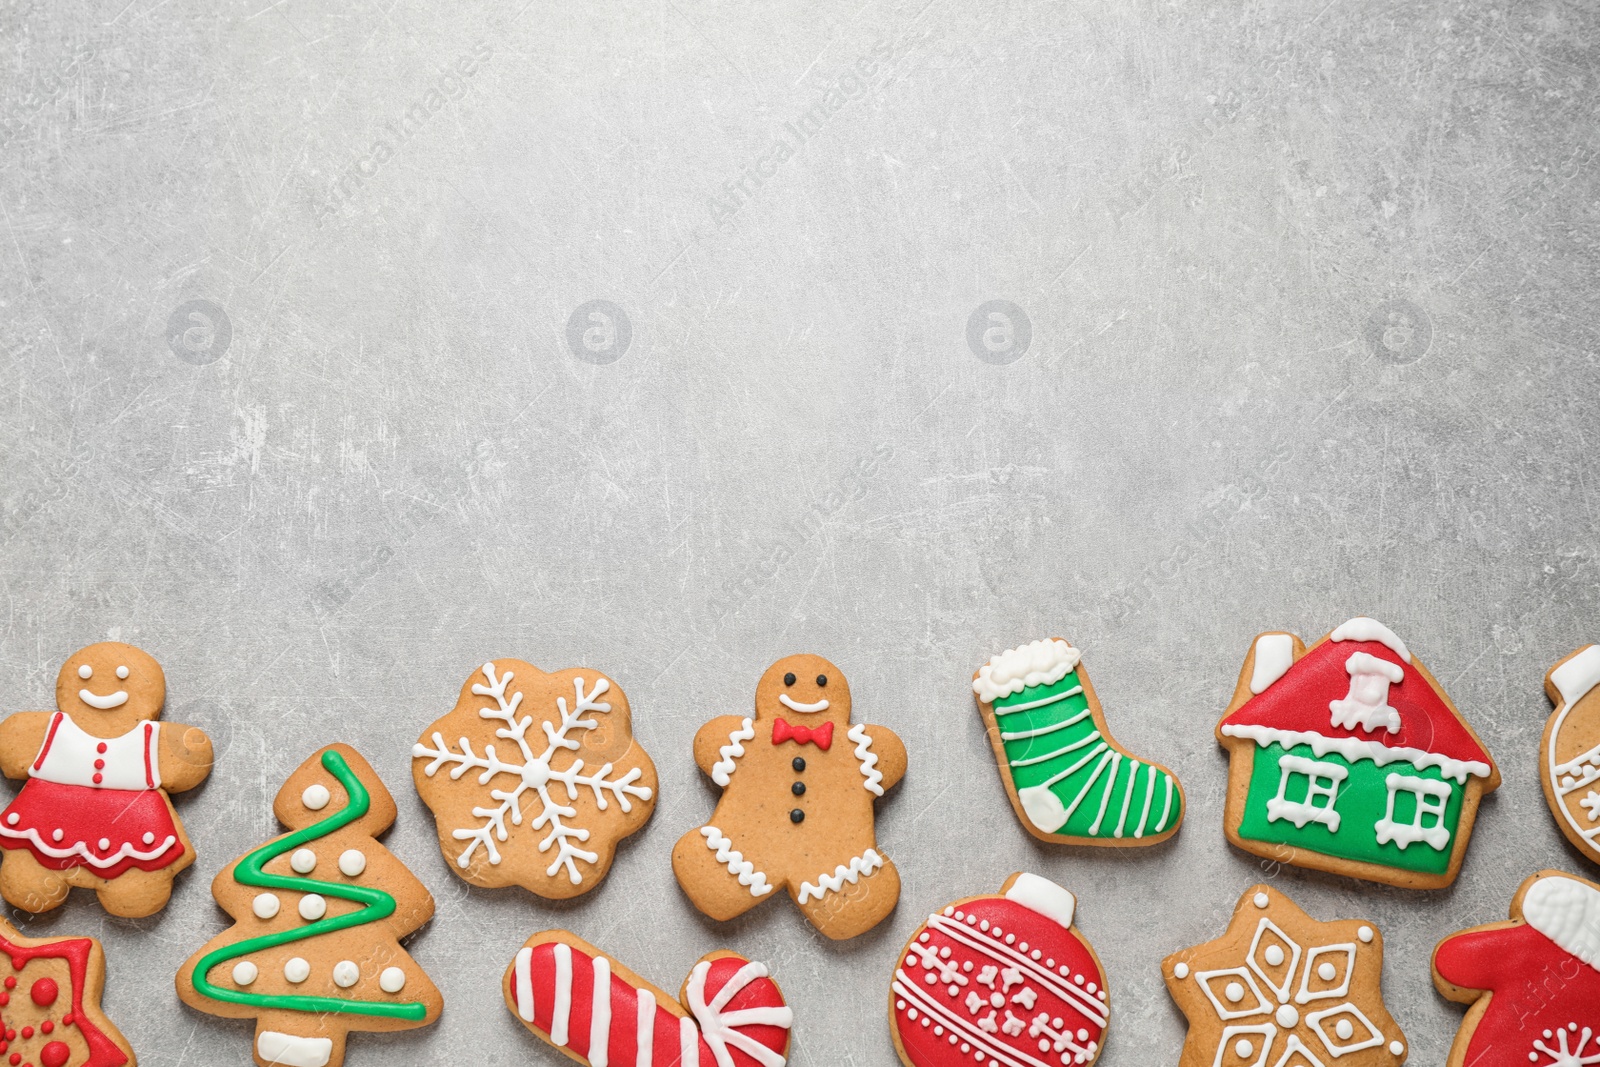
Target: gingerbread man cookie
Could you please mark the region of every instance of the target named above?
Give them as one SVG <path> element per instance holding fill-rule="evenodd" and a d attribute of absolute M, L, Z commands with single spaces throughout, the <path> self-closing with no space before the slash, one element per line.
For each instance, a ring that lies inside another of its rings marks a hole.
<path fill-rule="evenodd" d="M 100 1005 L 105 975 L 105 958 L 99 941 L 86 937 L 25 938 L 5 920 L 0 918 L 0 956 L 10 962 L 10 969 L 0 966 L 4 977 L 0 1000 L 0 1050 L 11 1053 L 8 1062 L 43 1067 L 137 1067 L 130 1044 L 105 1015 Z"/>
<path fill-rule="evenodd" d="M 673 868 L 680 884 L 697 908 L 714 919 L 729 920 L 763 901 L 776 889 L 785 887 L 810 922 L 830 939 L 850 938 L 871 928 L 891 912 L 899 896 L 900 880 L 894 864 L 875 849 L 874 801 L 903 777 L 907 756 L 902 741 L 885 727 L 851 723 L 850 687 L 837 667 L 817 655 L 795 655 L 773 663 L 758 683 L 752 717 L 722 716 L 701 726 L 693 742 L 696 763 L 724 791 L 710 823 L 683 836 L 673 850 Z"/>
<path fill-rule="evenodd" d="M 198 728 L 158 722 L 166 695 L 163 669 L 149 654 L 126 644 L 105 641 L 79 650 L 61 666 L 56 685 L 57 712 L 18 712 L 0 722 L 0 769 L 7 777 L 27 779 L 20 792 L 0 816 L 0 896 L 14 906 L 36 913 L 60 906 L 73 886 L 94 890 L 106 911 L 125 917 L 149 916 L 167 904 L 175 875 L 192 864 L 196 855 L 167 794 L 197 787 L 210 774 L 213 758 L 211 740 Z"/>
<path fill-rule="evenodd" d="M 1600 645 L 1589 645 L 1560 660 L 1546 675 L 1545 690 L 1556 708 L 1546 724 L 1540 754 L 1541 779 L 1547 802 L 1564 836 L 1590 860 L 1600 864 Z"/>

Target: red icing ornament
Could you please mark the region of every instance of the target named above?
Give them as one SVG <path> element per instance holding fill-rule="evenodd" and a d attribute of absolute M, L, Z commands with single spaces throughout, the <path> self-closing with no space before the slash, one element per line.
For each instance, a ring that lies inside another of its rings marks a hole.
<path fill-rule="evenodd" d="M 34 1031 L 32 1026 L 24 1026 L 21 1032 L 21 1036 L 25 1039 L 29 1039 L 33 1037 Z"/>
<path fill-rule="evenodd" d="M 14 1067 L 21 1063 L 21 1055 L 18 1053 L 12 1053 L 9 1057 L 8 1062 Z"/>
<path fill-rule="evenodd" d="M 43 1067 L 64 1067 L 70 1055 L 70 1048 L 66 1043 L 59 1041 L 52 1041 L 44 1046 L 40 1053 L 40 1062 Z"/>
<path fill-rule="evenodd" d="M 35 1004 L 41 1007 L 47 1007 L 54 1003 L 59 994 L 59 988 L 57 983 L 53 978 L 46 977 L 36 980 L 32 985 L 30 991 L 31 998 Z"/>
<path fill-rule="evenodd" d="M 17 984 L 17 980 L 15 976 L 7 976 L 4 980 L 4 985 L 7 990 L 14 989 Z M 13 962 L 14 969 L 20 970 L 23 964 L 14 959 Z"/>
<path fill-rule="evenodd" d="M 53 1032 L 54 1028 L 54 1023 L 50 1020 L 47 1019 L 41 1024 L 40 1029 L 42 1033 L 49 1034 Z"/>
<path fill-rule="evenodd" d="M 1072 926 L 1076 900 L 1068 891 L 1043 878 L 1023 872 L 1010 878 L 1000 894 L 961 901 L 930 917 L 907 941 L 891 984 L 890 1015 L 903 1061 L 910 1067 L 970 1067 L 976 1063 L 1072 1065 L 1092 1064 L 1103 1048 L 1110 1015 L 1105 973 L 1089 942 Z"/>

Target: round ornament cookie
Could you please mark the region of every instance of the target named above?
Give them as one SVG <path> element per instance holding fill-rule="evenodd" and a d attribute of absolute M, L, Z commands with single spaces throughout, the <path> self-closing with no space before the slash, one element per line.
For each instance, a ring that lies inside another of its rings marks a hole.
<path fill-rule="evenodd" d="M 254 1059 L 262 1067 L 339 1067 L 350 1031 L 405 1031 L 434 1022 L 442 1009 L 442 995 L 399 942 L 431 919 L 435 903 L 425 887 L 375 838 L 393 824 L 396 804 L 368 762 L 350 746 L 335 743 L 314 754 L 289 777 L 275 799 L 274 814 L 292 830 L 233 862 L 213 880 L 212 894 L 236 924 L 210 941 L 185 963 L 175 979 L 180 1000 L 209 1015 L 255 1019 Z"/>
<path fill-rule="evenodd" d="M 56 683 L 56 712 L 18 712 L 0 722 L 0 769 L 7 777 L 27 779 L 18 795 L 0 815 L 0 894 L 9 904 L 34 913 L 59 907 L 73 887 L 93 889 L 107 912 L 124 917 L 144 917 L 162 909 L 170 897 L 174 877 L 193 863 L 196 855 L 168 795 L 196 787 L 209 775 L 213 760 L 212 741 L 198 728 L 160 722 L 166 691 L 164 673 L 155 659 L 136 647 L 106 641 L 78 650 L 61 666 Z"/>
<path fill-rule="evenodd" d="M 889 992 L 889 1019 L 896 1051 L 906 1067 L 1062 1067 L 1092 1064 L 1103 1049 L 1110 1014 L 1105 972 L 1092 946 L 1074 926 L 1075 896 L 1050 880 L 1028 873 L 1012 874 L 998 894 L 965 898 L 930 916 L 904 946 Z"/>
<path fill-rule="evenodd" d="M 545 898 L 571 898 L 594 888 L 607 875 L 619 840 L 641 829 L 653 811 L 658 787 L 654 763 L 632 735 L 630 706 L 619 685 L 595 670 L 571 668 L 548 674 L 523 661 L 503 659 L 486 663 L 462 687 L 455 709 L 429 726 L 413 748 L 413 778 L 419 794 L 434 813 L 440 849 L 458 877 L 485 888 L 519 885 Z"/>
<path fill-rule="evenodd" d="M 1600 645 L 1589 645 L 1560 660 L 1547 674 L 1544 687 L 1555 708 L 1544 730 L 1540 753 L 1541 779 L 1547 802 L 1564 836 L 1590 860 L 1600 864 Z"/>
<path fill-rule="evenodd" d="M 528 1030 L 578 1063 L 600 1067 L 784 1067 L 794 1015 L 765 965 L 724 950 L 708 954 L 694 965 L 676 1000 L 591 944 L 566 931 L 554 930 L 536 934 L 519 950 L 502 979 L 505 1004 Z"/>
<path fill-rule="evenodd" d="M 1308 1067 L 1336 1063 L 1341 1067 L 1400 1067 L 1409 1052 L 1406 1038 L 1382 1001 L 1383 941 L 1375 926 L 1362 920 L 1316 921 L 1280 891 L 1258 884 L 1240 896 L 1227 932 L 1220 938 L 1170 955 L 1160 964 L 1169 993 L 1188 1019 L 1189 1030 L 1177 1067 Z"/>
<path fill-rule="evenodd" d="M 1061 638 L 1038 640 L 1000 653 L 974 673 L 972 686 L 1013 810 L 1033 837 L 1047 842 L 1107 846 L 1134 846 L 1160 843 L 1178 832 L 1185 809 L 1183 791 L 1175 775 L 1165 767 L 1136 757 L 1114 741 L 1078 650 Z"/>
<path fill-rule="evenodd" d="M 1432 966 L 1434 985 L 1448 999 L 1469 1005 L 1446 1061 L 1449 1067 L 1578 1067 L 1600 1063 L 1600 885 L 1558 871 L 1544 870 L 1524 880 L 1511 901 L 1510 920 L 1470 928 L 1440 940 L 1433 953 Z"/>
<path fill-rule="evenodd" d="M 136 1067 L 136 1059 L 129 1044 L 99 1006 L 105 977 L 105 957 L 99 941 L 86 937 L 26 938 L 0 917 L 0 954 L 10 966 L 0 965 L 0 1054 L 9 1053 L 7 1062 L 45 1067 Z"/>

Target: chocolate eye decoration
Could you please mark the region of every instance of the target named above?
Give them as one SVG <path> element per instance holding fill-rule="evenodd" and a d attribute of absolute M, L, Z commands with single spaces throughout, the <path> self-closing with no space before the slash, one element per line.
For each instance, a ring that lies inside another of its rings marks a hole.
<path fill-rule="evenodd" d="M 827 676 L 823 674 L 819 674 L 816 679 L 816 683 L 818 687 L 825 687 L 827 684 Z"/>
<path fill-rule="evenodd" d="M 86 680 L 92 677 L 93 671 L 91 666 L 87 664 L 82 664 L 77 671 L 80 678 Z"/>
<path fill-rule="evenodd" d="M 784 679 L 784 684 L 787 686 L 792 686 L 796 681 L 796 675 L 791 672 L 785 674 Z"/>
<path fill-rule="evenodd" d="M 116 672 L 115 672 L 118 679 L 125 680 L 129 675 L 129 669 L 124 665 L 117 667 Z"/>

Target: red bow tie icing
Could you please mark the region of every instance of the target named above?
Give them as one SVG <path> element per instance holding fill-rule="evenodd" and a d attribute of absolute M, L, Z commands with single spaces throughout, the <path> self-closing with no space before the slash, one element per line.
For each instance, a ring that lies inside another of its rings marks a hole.
<path fill-rule="evenodd" d="M 826 751 L 830 748 L 835 724 L 830 722 L 814 728 L 803 726 L 792 726 L 782 718 L 777 718 L 772 733 L 772 741 L 775 745 L 791 739 L 800 744 L 815 743 L 819 749 Z"/>

